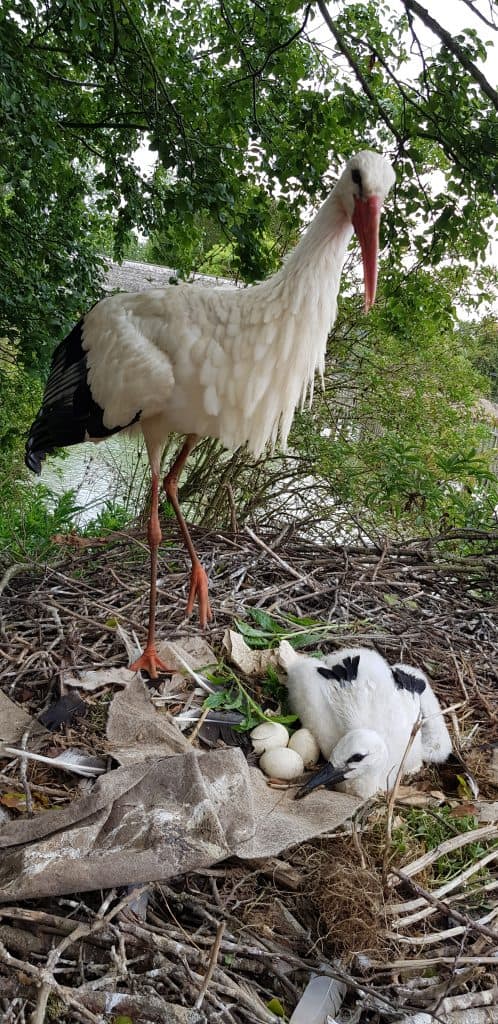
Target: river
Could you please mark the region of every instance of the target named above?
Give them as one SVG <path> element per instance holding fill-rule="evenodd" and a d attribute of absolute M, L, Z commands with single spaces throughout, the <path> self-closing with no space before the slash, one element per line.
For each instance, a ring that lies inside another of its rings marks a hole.
<path fill-rule="evenodd" d="M 85 526 L 103 510 L 109 501 L 123 506 L 132 513 L 138 509 L 149 478 L 147 455 L 142 440 L 121 435 L 109 439 L 99 444 L 87 443 L 68 448 L 62 455 L 48 457 L 43 467 L 41 481 L 56 497 L 69 490 L 74 490 L 78 512 L 75 518 L 75 524 L 80 527 Z"/>

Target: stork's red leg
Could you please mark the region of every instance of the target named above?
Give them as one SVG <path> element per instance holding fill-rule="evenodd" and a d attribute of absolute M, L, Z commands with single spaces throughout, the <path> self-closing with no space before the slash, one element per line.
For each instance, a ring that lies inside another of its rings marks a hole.
<path fill-rule="evenodd" d="M 195 434 L 187 435 L 186 440 L 176 459 L 163 481 L 163 486 L 175 513 L 184 542 L 189 552 L 192 565 L 189 594 L 187 605 L 187 614 L 191 614 L 197 596 L 199 604 L 199 618 L 200 624 L 203 628 L 212 617 L 208 593 L 208 579 L 205 571 L 201 564 L 194 546 L 179 504 L 177 490 L 179 477 L 190 452 L 197 442 L 198 438 Z"/>
<path fill-rule="evenodd" d="M 173 672 L 158 656 L 155 645 L 156 588 L 158 549 L 162 537 L 158 514 L 158 500 L 159 478 L 157 473 L 152 473 L 152 486 L 151 509 L 148 527 L 148 538 L 151 558 L 149 620 L 147 643 L 143 653 L 137 660 L 130 665 L 130 670 L 134 671 L 145 670 L 152 679 L 156 678 L 159 672 Z"/>

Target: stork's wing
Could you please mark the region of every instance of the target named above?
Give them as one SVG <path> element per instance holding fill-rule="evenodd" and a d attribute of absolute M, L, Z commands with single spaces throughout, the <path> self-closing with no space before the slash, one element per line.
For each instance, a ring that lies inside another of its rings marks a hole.
<path fill-rule="evenodd" d="M 411 694 L 414 698 L 418 697 L 420 710 L 423 717 L 421 729 L 422 757 L 425 762 L 444 762 L 451 753 L 452 747 L 451 739 L 441 709 L 440 703 L 429 682 L 424 676 L 422 672 L 411 671 L 409 666 L 394 665 L 392 670 L 396 686 L 400 689 Z"/>
<path fill-rule="evenodd" d="M 104 423 L 104 410 L 94 398 L 88 380 L 87 355 L 82 346 L 83 318 L 59 345 L 54 353 L 41 407 L 30 429 L 26 447 L 25 461 L 28 467 L 38 475 L 41 471 L 41 463 L 46 455 L 59 448 L 72 445 L 90 439 L 104 438 L 119 431 L 137 420 L 141 414 L 138 409 L 132 419 L 108 428 Z"/>
<path fill-rule="evenodd" d="M 426 681 L 419 676 L 411 673 L 404 669 L 394 666 L 392 670 L 396 686 L 398 689 L 405 690 L 410 693 L 422 695 L 426 689 Z"/>
<path fill-rule="evenodd" d="M 317 672 L 325 678 L 339 682 L 341 685 L 352 682 L 357 679 L 360 656 L 358 655 L 352 657 L 348 656 L 331 668 L 319 667 Z"/>
<path fill-rule="evenodd" d="M 448 758 L 452 750 L 452 743 L 439 701 L 428 682 L 420 696 L 420 707 L 423 717 L 421 732 L 423 755 L 424 761 L 440 763 Z"/>

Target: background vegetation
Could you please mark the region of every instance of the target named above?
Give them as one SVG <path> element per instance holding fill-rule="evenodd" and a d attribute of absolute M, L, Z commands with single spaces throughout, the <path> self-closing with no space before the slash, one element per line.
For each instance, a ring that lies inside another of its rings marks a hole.
<path fill-rule="evenodd" d="M 242 452 L 221 455 L 215 442 L 205 442 L 194 457 L 183 489 L 191 517 L 219 526 L 249 516 L 279 523 L 294 518 L 320 533 L 354 525 L 376 537 L 492 523 L 497 497 L 492 430 L 479 407 L 479 396 L 497 397 L 496 274 L 485 265 L 496 217 L 498 93 L 482 69 L 496 36 L 493 5 L 484 0 L 455 0 L 454 23 L 464 14 L 472 26 L 453 36 L 415 0 L 375 3 L 226 0 L 173 4 L 143 0 L 66 0 L 37 3 L 0 3 L 0 389 L 0 500 L 3 523 L 0 539 L 13 551 L 29 545 L 39 529 L 44 538 L 56 525 L 46 513 L 46 495 L 27 485 L 21 460 L 24 435 L 38 404 L 51 350 L 75 320 L 101 293 L 105 254 L 164 262 L 186 277 L 192 270 L 229 275 L 247 283 L 274 272 L 316 204 L 326 195 L 344 159 L 367 145 L 382 149 L 396 165 L 397 185 L 384 216 L 380 300 L 370 317 L 362 318 L 354 257 L 346 269 L 340 315 L 332 335 L 324 393 L 296 419 L 288 456 L 277 453 L 254 466 Z M 136 154 L 145 141 L 158 158 L 153 172 L 142 170 Z M 72 522 L 71 502 L 66 499 L 57 521 Z"/>

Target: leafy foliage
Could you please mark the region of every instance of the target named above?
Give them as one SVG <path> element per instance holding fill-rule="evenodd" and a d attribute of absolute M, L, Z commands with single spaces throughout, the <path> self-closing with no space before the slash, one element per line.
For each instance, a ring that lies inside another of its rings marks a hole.
<path fill-rule="evenodd" d="M 399 185 L 387 232 L 393 252 L 411 249 L 435 265 L 447 255 L 474 257 L 485 252 L 496 184 L 497 95 L 477 67 L 488 49 L 472 28 L 450 38 L 435 20 L 431 51 L 421 45 L 423 18 L 413 0 L 396 0 L 394 7 L 370 2 L 317 4 L 276 0 L 258 6 L 247 0 L 225 0 L 217 6 L 188 0 L 180 5 L 134 0 L 68 2 L 61 7 L 21 1 L 1 4 L 2 78 L 1 84 L 4 242 L 15 243 L 7 262 L 33 304 L 23 302 L 23 334 L 50 309 L 42 330 L 59 332 L 96 287 L 93 233 L 113 212 L 117 250 L 123 252 L 131 229 L 161 233 L 174 249 L 185 240 L 184 267 L 197 264 L 199 240 L 208 221 L 225 235 L 245 279 L 254 279 L 272 269 L 263 239 L 276 201 L 292 233 L 304 209 L 328 187 L 328 173 L 364 144 L 380 146 L 396 159 Z M 141 172 L 133 156 L 140 141 L 146 138 L 160 165 L 150 179 Z M 6 323 L 19 325 L 7 297 L 4 312 Z M 440 179 L 426 178 L 437 170 Z M 323 18 L 327 31 L 318 30 Z"/>
<path fill-rule="evenodd" d="M 10 561 L 21 561 L 27 557 L 45 560 L 57 550 L 54 546 L 53 535 L 59 533 L 67 533 L 72 529 L 79 510 L 73 491 L 67 491 L 56 497 L 42 484 L 31 486 L 20 483 L 10 495 L 7 501 L 3 501 L 2 515 L 0 519 L 0 549 L 8 555 Z"/>
<path fill-rule="evenodd" d="M 252 729 L 264 721 L 279 722 L 286 725 L 296 722 L 297 716 L 292 714 L 275 714 L 268 716 L 231 669 L 221 665 L 216 675 L 208 673 L 206 674 L 211 683 L 219 688 L 216 692 L 207 697 L 204 703 L 204 708 L 215 710 L 237 711 L 242 713 L 244 717 L 238 726 L 232 726 L 237 731 L 245 732 Z"/>
<path fill-rule="evenodd" d="M 335 625 L 317 620 L 311 617 L 299 617 L 288 614 L 281 614 L 278 620 L 263 610 L 252 606 L 247 612 L 255 625 L 237 619 L 235 624 L 249 647 L 253 649 L 266 649 L 275 647 L 283 640 L 287 640 L 295 650 L 308 647 L 315 647 L 317 643 L 333 634 L 336 629 Z"/>
<path fill-rule="evenodd" d="M 285 462 L 279 453 L 256 468 L 238 453 L 213 474 L 216 445 L 203 446 L 185 489 L 198 519 L 227 517 L 226 482 L 231 472 L 241 518 L 259 511 L 283 521 L 298 515 L 317 525 L 338 510 L 382 533 L 490 521 L 496 492 L 485 430 L 474 422 L 478 391 L 495 394 L 496 323 L 490 318 L 473 330 L 457 326 L 456 303 L 482 317 L 496 285 L 482 263 L 494 222 L 497 178 L 498 94 L 480 69 L 492 47 L 485 39 L 497 28 L 491 11 L 479 0 L 471 6 L 486 31 L 478 35 L 473 27 L 450 33 L 415 0 L 396 0 L 392 3 L 284 0 L 168 4 L 160 0 L 69 0 L 62 5 L 0 0 L 0 336 L 14 355 L 18 374 L 44 369 L 56 341 L 101 293 L 102 254 L 158 259 L 187 275 L 193 269 L 257 280 L 276 268 L 312 207 L 325 195 L 345 158 L 367 145 L 383 149 L 396 165 L 397 185 L 383 221 L 383 297 L 368 323 L 360 321 L 354 301 L 346 300 L 333 337 L 324 398 L 296 421 L 291 455 Z M 0 458 L 14 463 L 38 388 L 22 385 L 19 409 L 13 399 L 13 376 L 1 370 L 8 412 L 0 412 Z M 145 143 L 158 158 L 150 175 L 139 168 L 135 151 Z M 456 0 L 455 14 L 471 18 L 468 3 Z M 313 480 L 313 501 L 303 500 L 304 481 Z"/>

